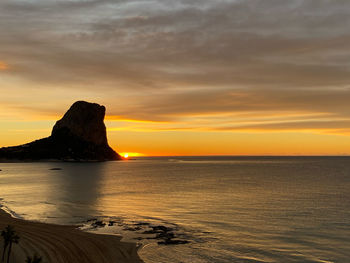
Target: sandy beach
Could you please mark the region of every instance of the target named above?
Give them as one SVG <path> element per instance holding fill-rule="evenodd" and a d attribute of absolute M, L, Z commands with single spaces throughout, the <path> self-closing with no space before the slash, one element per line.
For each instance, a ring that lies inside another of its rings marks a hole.
<path fill-rule="evenodd" d="M 10 259 L 10 263 L 24 263 L 27 256 L 33 256 L 34 253 L 38 253 L 43 259 L 43 263 L 106 263 L 117 262 L 122 263 L 126 262 L 131 263 L 136 263 L 143 262 L 137 254 L 136 244 L 131 243 L 121 242 L 119 237 L 115 236 L 94 234 L 81 231 L 73 226 L 67 226 L 39 223 L 14 218 L 0 209 L 0 230 L 2 230 L 8 225 L 12 225 L 20 237 L 19 244 L 15 244 Z M 1 252 L 3 246 L 2 239 L 0 240 Z"/>

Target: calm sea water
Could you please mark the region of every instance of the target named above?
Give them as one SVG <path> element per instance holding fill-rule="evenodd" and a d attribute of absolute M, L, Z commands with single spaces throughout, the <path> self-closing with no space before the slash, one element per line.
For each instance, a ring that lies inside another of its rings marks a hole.
<path fill-rule="evenodd" d="M 146 263 L 157 262 L 216 262 L 221 263 L 244 262 L 350 262 L 350 158 L 344 157 L 163 157 L 161 158 L 139 158 L 127 161 L 100 163 L 6 163 L 0 164 L 0 192 L 1 204 L 15 216 L 27 219 L 62 224 L 78 224 L 85 223 L 85 229 L 106 233 L 123 235 L 125 239 L 144 244 L 139 253 Z M 147 239 L 151 236 L 144 233 L 152 226 L 168 226 L 178 239 L 189 241 L 191 243 L 178 245 L 157 245 L 158 239 Z M 96 220 L 107 222 L 106 226 L 92 229 L 90 223 Z M 108 221 L 116 221 L 112 226 L 108 226 Z M 63 170 L 49 170 L 52 168 L 60 168 Z"/>

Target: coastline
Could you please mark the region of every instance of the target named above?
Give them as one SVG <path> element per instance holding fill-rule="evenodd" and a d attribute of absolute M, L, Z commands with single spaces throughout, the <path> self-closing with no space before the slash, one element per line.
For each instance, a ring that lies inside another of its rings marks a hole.
<path fill-rule="evenodd" d="M 10 262 L 15 263 L 24 263 L 27 256 L 32 256 L 36 253 L 43 257 L 43 262 L 48 263 L 109 263 L 113 262 L 128 263 L 143 263 L 137 253 L 137 246 L 133 243 L 121 242 L 121 238 L 116 236 L 90 233 L 79 230 L 76 226 L 69 226 L 49 224 L 37 222 L 28 221 L 21 219 L 14 218 L 0 207 L 0 231 L 4 229 L 7 225 L 12 225 L 15 229 L 16 233 L 20 236 L 19 244 L 14 244 Z M 1 249 L 3 245 L 3 241 L 1 237 L 0 242 Z"/>

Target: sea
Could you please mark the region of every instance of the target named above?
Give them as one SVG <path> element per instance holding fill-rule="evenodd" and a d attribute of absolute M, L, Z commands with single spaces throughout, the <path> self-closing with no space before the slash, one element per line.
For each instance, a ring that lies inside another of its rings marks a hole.
<path fill-rule="evenodd" d="M 36 221 L 60 224 L 74 224 L 86 231 L 122 236 L 124 241 L 138 243 L 140 257 L 147 263 L 211 263 L 304 262 L 334 262 L 345 263 L 350 262 L 350 157 L 249 157 L 209 156 L 203 157 L 136 157 L 124 161 L 97 163 L 41 162 L 31 163 L 0 163 L 0 205 L 15 217 Z"/>

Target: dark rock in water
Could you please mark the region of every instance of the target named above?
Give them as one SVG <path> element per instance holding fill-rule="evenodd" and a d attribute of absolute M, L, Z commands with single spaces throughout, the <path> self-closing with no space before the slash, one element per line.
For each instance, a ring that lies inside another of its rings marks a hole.
<path fill-rule="evenodd" d="M 0 160 L 20 160 L 24 161 L 43 160 L 80 161 L 96 161 L 119 160 L 121 159 L 120 155 L 115 152 L 108 144 L 106 133 L 106 128 L 104 124 L 105 107 L 94 103 L 90 103 L 83 101 L 79 101 L 74 103 L 66 113 L 61 120 L 57 121 L 53 128 L 51 136 L 23 145 L 11 147 L 5 147 L 0 149 Z"/>
<path fill-rule="evenodd" d="M 146 222 L 139 222 L 134 224 L 137 226 L 147 226 L 151 224 L 147 222 Z"/>
<path fill-rule="evenodd" d="M 109 220 L 108 226 L 115 226 L 113 225 L 117 222 L 111 220 L 110 222 Z"/>
<path fill-rule="evenodd" d="M 175 238 L 175 234 L 172 232 L 160 232 L 162 233 L 158 233 L 156 236 L 156 239 L 162 239 L 160 238 L 167 239 L 171 239 Z"/>
<path fill-rule="evenodd" d="M 95 228 L 105 227 L 106 225 L 107 224 L 102 221 L 97 221 L 91 224 L 91 226 Z"/>
<path fill-rule="evenodd" d="M 189 241 L 185 240 L 184 240 L 168 239 L 167 240 L 156 242 L 160 245 L 173 245 L 186 244 L 190 243 Z"/>
<path fill-rule="evenodd" d="M 0 171 L 2 171 L 1 168 Z"/>
<path fill-rule="evenodd" d="M 155 236 L 153 237 L 148 237 L 145 239 L 159 239 L 163 241 L 156 242 L 160 245 L 172 245 L 185 244 L 189 243 L 189 241 L 176 239 L 177 238 L 174 232 L 171 231 L 175 230 L 172 228 L 160 225 L 158 226 L 150 226 L 151 230 L 147 230 L 141 233 L 144 234 L 155 234 Z"/>
<path fill-rule="evenodd" d="M 163 232 L 168 232 L 173 230 L 172 228 L 160 225 L 158 226 L 151 226 L 153 230 L 153 231 L 158 232 L 156 231 Z"/>
<path fill-rule="evenodd" d="M 142 229 L 140 226 L 132 227 L 127 226 L 123 228 L 123 230 L 128 231 L 138 231 Z"/>
<path fill-rule="evenodd" d="M 165 235 L 167 233 L 171 233 L 171 231 L 175 230 L 172 228 L 160 225 L 158 226 L 150 226 L 151 230 L 147 230 L 142 233 L 145 234 L 158 234 Z"/>
<path fill-rule="evenodd" d="M 50 170 L 56 171 L 57 170 L 62 170 L 62 168 L 51 168 Z"/>

